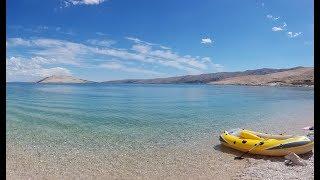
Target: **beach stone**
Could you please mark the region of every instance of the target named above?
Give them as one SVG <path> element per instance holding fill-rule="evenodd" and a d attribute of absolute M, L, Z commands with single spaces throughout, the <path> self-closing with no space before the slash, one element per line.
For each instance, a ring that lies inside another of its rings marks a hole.
<path fill-rule="evenodd" d="M 306 166 L 307 164 L 306 162 L 297 155 L 295 153 L 291 153 L 287 155 L 286 154 L 285 159 L 286 159 L 290 161 L 294 164 L 301 166 Z"/>

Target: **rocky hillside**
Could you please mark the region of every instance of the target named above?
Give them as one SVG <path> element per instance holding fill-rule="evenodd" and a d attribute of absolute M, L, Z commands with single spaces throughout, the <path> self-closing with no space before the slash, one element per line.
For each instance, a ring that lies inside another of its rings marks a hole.
<path fill-rule="evenodd" d="M 259 85 L 276 86 L 280 85 L 289 86 L 310 86 L 314 84 L 314 68 L 296 68 L 298 69 L 293 69 L 285 71 L 266 74 L 264 75 L 248 75 L 235 77 L 227 78 L 218 81 L 210 82 L 210 84 L 222 84 L 243 85 Z"/>
<path fill-rule="evenodd" d="M 262 77 L 269 77 L 273 79 L 264 81 L 260 84 L 267 84 L 264 82 L 273 83 L 282 83 L 287 84 L 285 83 L 304 84 L 313 84 L 313 69 L 309 74 L 311 77 L 308 76 L 296 77 L 301 75 L 299 73 L 306 71 L 304 70 L 311 68 L 298 67 L 293 68 L 285 69 L 273 69 L 267 68 L 252 70 L 241 71 L 235 72 L 222 72 L 205 74 L 195 75 L 190 75 L 174 77 L 163 78 L 149 79 L 132 79 L 111 81 L 103 82 L 106 83 L 131 83 L 154 84 L 168 84 L 191 83 L 213 83 L 217 82 L 217 84 L 232 84 L 253 85 L 258 85 Z M 280 76 L 278 80 L 275 80 L 276 76 Z M 269 76 L 274 73 L 279 73 L 281 74 L 276 74 Z M 229 81 L 223 81 L 227 79 Z M 239 81 L 239 83 L 236 82 Z"/>
<path fill-rule="evenodd" d="M 298 69 L 303 67 L 294 67 L 296 68 L 284 69 L 273 69 L 267 68 L 252 70 L 241 71 L 235 72 L 222 72 L 205 74 L 195 75 L 191 75 L 172 77 L 165 78 L 147 79 L 129 79 L 123 80 L 109 81 L 104 82 L 106 83 L 133 83 L 154 84 L 168 84 L 189 83 L 209 83 L 214 81 L 218 81 L 224 79 L 233 77 L 249 75 L 263 75 L 272 73 Z"/>
<path fill-rule="evenodd" d="M 70 76 L 54 76 L 56 75 L 48 77 L 47 77 L 36 82 L 39 83 L 90 83 L 93 81 L 89 81 L 85 80 Z"/>

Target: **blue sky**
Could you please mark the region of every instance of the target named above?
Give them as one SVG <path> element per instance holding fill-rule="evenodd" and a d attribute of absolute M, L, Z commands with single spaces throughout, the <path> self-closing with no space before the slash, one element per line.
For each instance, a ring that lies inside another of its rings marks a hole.
<path fill-rule="evenodd" d="M 199 1 L 163 0 L 159 1 L 141 0 L 60 0 L 43 1 L 39 0 L 11 0 L 7 2 L 6 42 L 7 50 L 6 60 L 7 81 L 33 81 L 51 75 L 73 75 L 81 78 L 98 81 L 133 78 L 149 78 L 228 71 L 237 71 L 261 68 L 284 68 L 296 66 L 313 66 L 313 21 L 313 1 L 309 0 L 244 0 L 240 1 L 228 0 L 205 0 Z"/>

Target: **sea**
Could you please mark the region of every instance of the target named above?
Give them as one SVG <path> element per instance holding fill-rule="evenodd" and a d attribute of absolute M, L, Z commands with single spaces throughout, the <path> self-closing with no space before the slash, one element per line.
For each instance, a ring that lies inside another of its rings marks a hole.
<path fill-rule="evenodd" d="M 301 87 L 260 87 L 221 85 L 187 84 L 47 84 L 25 83 L 7 83 L 6 92 L 6 140 L 12 144 L 32 148 L 51 150 L 63 149 L 101 150 L 105 152 L 116 152 L 122 150 L 130 151 L 167 148 L 200 148 L 202 143 L 218 142 L 218 135 L 225 130 L 237 128 L 250 128 L 257 131 L 264 130 L 263 126 L 271 126 L 276 123 L 271 129 L 281 130 L 295 123 L 306 120 L 313 123 L 314 99 L 314 89 Z M 301 127 L 311 125 L 301 123 Z"/>

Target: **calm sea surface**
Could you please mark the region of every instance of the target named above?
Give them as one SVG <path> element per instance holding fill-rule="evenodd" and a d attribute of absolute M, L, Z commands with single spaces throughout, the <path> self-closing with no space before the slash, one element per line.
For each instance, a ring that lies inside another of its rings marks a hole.
<path fill-rule="evenodd" d="M 7 141 L 27 146 L 52 149 L 66 147 L 112 151 L 116 151 L 120 149 L 139 150 L 154 148 L 160 148 L 196 145 L 205 137 L 209 137 L 224 130 L 240 127 L 246 128 L 251 125 L 269 124 L 267 122 L 286 120 L 285 126 L 291 123 L 287 119 L 313 114 L 314 90 L 310 88 L 266 87 L 226 86 L 202 85 L 150 85 L 114 84 L 54 85 L 19 83 L 7 83 L 6 112 L 6 127 Z"/>

